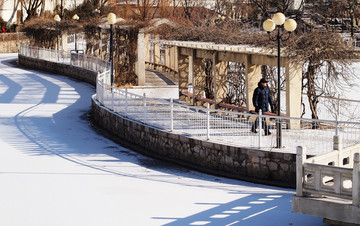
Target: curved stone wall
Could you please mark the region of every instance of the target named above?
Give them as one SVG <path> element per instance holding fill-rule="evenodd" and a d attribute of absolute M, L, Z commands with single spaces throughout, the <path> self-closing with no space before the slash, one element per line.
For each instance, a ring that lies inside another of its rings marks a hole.
<path fill-rule="evenodd" d="M 131 120 L 113 112 L 102 106 L 97 101 L 94 94 L 92 101 L 92 117 L 97 126 L 109 131 L 113 135 L 129 143 L 136 141 L 136 150 L 144 154 L 169 161 L 201 171 L 209 173 L 253 182 L 295 188 L 296 169 L 295 164 L 296 154 L 279 153 L 213 143 L 205 140 L 198 140 L 178 134 L 167 131 L 159 130 L 150 126 Z"/>
<path fill-rule="evenodd" d="M 131 147 L 135 150 L 149 156 L 165 160 L 207 173 L 259 183 L 286 187 L 295 188 L 296 182 L 296 155 L 287 153 L 272 152 L 242 147 L 238 147 L 210 142 L 211 141 L 194 139 L 183 135 L 157 129 L 129 119 L 111 111 L 105 108 L 98 103 L 94 95 L 92 99 L 92 118 L 93 122 L 96 126 L 105 130 L 114 138 L 121 143 Z M 38 69 L 62 74 L 85 81 L 91 84 L 95 84 L 97 73 L 76 67 L 26 57 L 19 55 L 19 63 L 23 65 Z"/>

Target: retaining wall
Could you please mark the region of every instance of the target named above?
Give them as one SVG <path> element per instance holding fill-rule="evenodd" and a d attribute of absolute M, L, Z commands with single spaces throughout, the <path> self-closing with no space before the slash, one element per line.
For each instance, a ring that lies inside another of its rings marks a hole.
<path fill-rule="evenodd" d="M 295 188 L 296 168 L 295 162 L 296 154 L 280 153 L 237 147 L 214 143 L 204 140 L 198 140 L 178 134 L 167 131 L 160 130 L 128 119 L 109 110 L 100 105 L 96 100 L 94 95 L 92 101 L 92 116 L 95 123 L 108 131 L 112 134 L 130 143 L 136 142 L 137 146 L 136 150 L 144 154 L 169 161 L 208 173 L 239 179 L 260 183 Z"/>
<path fill-rule="evenodd" d="M 115 113 L 100 105 L 96 100 L 94 95 L 92 99 L 92 118 L 93 122 L 96 126 L 105 130 L 115 139 L 137 151 L 146 155 L 172 162 L 204 172 L 253 182 L 285 187 L 295 188 L 296 184 L 296 154 L 273 152 L 214 143 L 206 140 L 201 140 L 195 139 L 171 132 L 157 129 L 134 121 Z M 19 63 L 33 68 L 66 75 L 95 85 L 96 73 L 77 67 L 30 58 L 19 55 Z"/>

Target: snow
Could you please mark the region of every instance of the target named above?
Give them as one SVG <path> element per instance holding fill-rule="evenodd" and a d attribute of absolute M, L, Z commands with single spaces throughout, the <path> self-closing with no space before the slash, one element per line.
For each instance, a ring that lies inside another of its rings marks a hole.
<path fill-rule="evenodd" d="M 260 185 L 203 174 L 146 157 L 106 139 L 91 128 L 87 119 L 91 97 L 95 90 L 93 86 L 65 77 L 13 66 L 11 62 L 17 59 L 17 54 L 0 54 L 0 180 L 0 225 L 5 226 L 73 226 L 113 226 L 124 225 L 129 226 L 176 225 L 323 225 L 323 219 L 291 212 L 291 198 L 294 194 L 295 190 Z"/>

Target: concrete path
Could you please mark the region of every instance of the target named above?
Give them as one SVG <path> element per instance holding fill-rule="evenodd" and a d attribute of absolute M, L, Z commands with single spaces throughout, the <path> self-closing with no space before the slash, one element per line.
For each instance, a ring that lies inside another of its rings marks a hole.
<path fill-rule="evenodd" d="M 146 157 L 116 144 L 97 133 L 88 125 L 87 114 L 90 109 L 90 97 L 95 91 L 93 87 L 87 84 L 58 75 L 54 75 L 17 67 L 12 62 L 17 59 L 17 54 L 0 54 L 0 218 L 0 226 L 98 226 L 210 225 L 323 225 L 321 219 L 305 215 L 291 213 L 291 197 L 295 191 L 270 187 L 207 175 L 192 171 Z"/>
<path fill-rule="evenodd" d="M 158 72 L 154 70 L 147 69 L 145 73 L 145 80 L 146 86 L 162 86 L 175 85 L 174 79 L 168 77 L 171 77 L 169 76 L 168 76 L 163 73 Z"/>

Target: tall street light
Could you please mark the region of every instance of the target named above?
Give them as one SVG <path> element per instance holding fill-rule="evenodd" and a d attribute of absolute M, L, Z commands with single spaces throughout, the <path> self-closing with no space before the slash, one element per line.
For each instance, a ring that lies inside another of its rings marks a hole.
<path fill-rule="evenodd" d="M 57 14 L 54 16 L 54 20 L 56 23 L 56 32 L 58 32 L 59 28 L 58 30 L 58 25 L 61 20 L 60 16 Z M 60 47 L 60 42 L 59 35 L 57 35 L 57 48 L 59 51 Z"/>
<path fill-rule="evenodd" d="M 77 35 L 75 31 L 75 52 L 77 53 L 78 52 L 77 47 Z M 79 16 L 76 14 L 74 14 L 72 18 L 74 21 L 79 21 Z"/>
<path fill-rule="evenodd" d="M 110 52 L 109 54 L 110 68 L 111 66 L 110 71 L 111 86 L 113 86 L 114 79 L 113 76 L 113 24 L 117 23 L 116 22 L 116 15 L 113 13 L 109 13 L 107 17 L 108 22 L 110 25 Z"/>
<path fill-rule="evenodd" d="M 272 19 L 268 19 L 264 21 L 263 26 L 264 30 L 268 32 L 269 36 L 269 39 L 274 41 L 277 40 L 278 46 L 278 79 L 277 77 L 278 83 L 278 100 L 277 98 L 278 110 L 277 115 L 280 116 L 280 98 L 280 87 L 281 89 L 280 83 L 281 55 L 280 57 L 281 49 L 281 40 L 284 41 L 290 38 L 290 33 L 294 31 L 296 29 L 297 25 L 296 21 L 292 19 L 286 19 L 284 14 L 283 14 L 279 12 L 274 15 Z M 277 121 L 277 148 L 281 148 L 282 146 L 281 124 L 280 117 Z M 281 28 L 283 27 L 289 34 L 288 38 L 283 38 L 281 32 Z M 272 39 L 270 35 L 270 31 L 271 32 L 277 28 L 277 34 L 276 39 Z"/>

